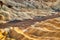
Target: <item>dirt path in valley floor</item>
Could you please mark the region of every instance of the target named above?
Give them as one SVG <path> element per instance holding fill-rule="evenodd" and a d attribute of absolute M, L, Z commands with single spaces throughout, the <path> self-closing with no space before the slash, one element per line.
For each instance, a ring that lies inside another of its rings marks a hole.
<path fill-rule="evenodd" d="M 49 17 L 49 15 L 42 18 L 36 19 L 34 18 L 33 20 L 29 20 L 17 21 L 12 21 L 4 24 L 0 24 L 0 28 L 13 27 L 15 27 L 26 28 L 34 24 L 34 23 L 43 21 L 49 19 L 57 18 L 60 17 L 60 14 L 58 12 L 57 14 L 51 15 Z"/>

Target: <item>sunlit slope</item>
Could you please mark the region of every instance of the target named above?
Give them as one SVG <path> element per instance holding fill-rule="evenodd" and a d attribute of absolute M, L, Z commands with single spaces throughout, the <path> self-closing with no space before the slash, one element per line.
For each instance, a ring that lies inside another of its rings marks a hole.
<path fill-rule="evenodd" d="M 12 38 L 17 38 L 18 40 L 51 40 L 52 39 L 52 40 L 60 40 L 60 26 L 59 26 L 60 23 L 59 22 L 60 22 L 60 18 L 53 18 L 53 19 L 49 19 L 41 22 L 37 22 L 35 24 L 28 27 L 27 28 L 22 30 L 17 27 L 14 27 L 13 29 L 11 29 L 11 31 L 12 33 L 10 33 L 10 35 Z M 19 34 L 18 36 L 16 34 Z M 14 34 L 15 32 L 16 34 Z M 19 35 L 21 35 L 20 37 Z M 23 37 L 21 38 L 21 37 Z M 13 34 L 13 35 L 12 34 Z M 18 36 L 19 36 L 19 37 Z"/>

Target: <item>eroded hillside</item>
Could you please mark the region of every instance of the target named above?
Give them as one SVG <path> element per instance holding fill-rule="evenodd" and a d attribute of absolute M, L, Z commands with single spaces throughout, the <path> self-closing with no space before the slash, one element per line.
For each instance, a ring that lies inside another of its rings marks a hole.
<path fill-rule="evenodd" d="M 60 0 L 0 0 L 1 1 L 3 2 L 3 6 L 1 7 L 2 4 L 0 2 L 0 40 L 60 40 L 60 7 L 59 3 L 60 5 Z"/>

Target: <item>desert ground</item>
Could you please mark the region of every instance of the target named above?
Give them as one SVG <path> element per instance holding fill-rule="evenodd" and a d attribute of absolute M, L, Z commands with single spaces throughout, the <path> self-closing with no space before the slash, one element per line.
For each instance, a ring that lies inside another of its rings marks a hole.
<path fill-rule="evenodd" d="M 0 40 L 60 40 L 60 0 L 0 0 Z"/>

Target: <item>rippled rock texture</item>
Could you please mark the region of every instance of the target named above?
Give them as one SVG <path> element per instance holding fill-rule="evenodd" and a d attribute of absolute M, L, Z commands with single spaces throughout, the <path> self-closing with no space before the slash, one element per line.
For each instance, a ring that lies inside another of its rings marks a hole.
<path fill-rule="evenodd" d="M 1 0 L 0 1 L 2 1 L 2 3 L 0 2 L 0 40 L 60 40 L 60 7 L 59 3 L 60 5 L 60 0 Z M 2 4 L 4 6 L 1 7 Z"/>

